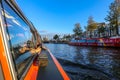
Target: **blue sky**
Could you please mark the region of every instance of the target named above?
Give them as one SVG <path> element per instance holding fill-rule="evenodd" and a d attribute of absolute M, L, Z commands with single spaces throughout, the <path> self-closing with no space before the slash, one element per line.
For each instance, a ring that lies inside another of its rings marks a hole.
<path fill-rule="evenodd" d="M 19 5 L 23 12 L 28 18 L 28 19 L 32 21 L 34 25 L 38 30 L 41 34 L 44 33 L 61 33 L 63 34 L 73 33 L 74 24 L 76 23 L 80 23 L 82 28 L 87 25 L 87 21 L 89 16 L 93 16 L 95 21 L 98 22 L 102 22 L 106 21 L 104 19 L 106 16 L 109 9 L 109 4 L 115 0 L 23 0 L 17 0 L 18 5 Z"/>

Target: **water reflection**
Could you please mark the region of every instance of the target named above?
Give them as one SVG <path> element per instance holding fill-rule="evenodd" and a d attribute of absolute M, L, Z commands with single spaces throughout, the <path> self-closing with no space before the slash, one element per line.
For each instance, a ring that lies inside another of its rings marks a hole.
<path fill-rule="evenodd" d="M 74 46 L 70 46 L 66 44 L 45 44 L 51 51 L 54 55 L 56 57 L 59 59 L 70 61 L 74 63 L 76 63 L 84 65 L 95 66 L 93 67 L 97 66 L 98 69 L 98 67 L 102 70 L 103 70 L 102 72 L 108 73 L 115 77 L 119 78 L 120 80 L 120 49 L 111 48 L 91 47 L 86 47 Z M 72 68 L 69 66 L 62 65 L 64 69 L 65 67 L 70 68 Z M 73 70 L 78 69 L 76 68 L 72 66 L 72 67 Z"/>

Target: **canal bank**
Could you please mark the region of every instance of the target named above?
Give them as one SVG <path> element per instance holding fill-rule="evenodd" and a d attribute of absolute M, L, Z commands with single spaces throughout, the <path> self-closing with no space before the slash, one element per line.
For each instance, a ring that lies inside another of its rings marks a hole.
<path fill-rule="evenodd" d="M 120 64 L 120 50 L 118 49 L 112 48 L 90 47 L 71 46 L 70 46 L 66 44 L 45 44 L 51 51 L 53 54 L 59 61 L 65 70 L 71 78 L 73 80 L 80 80 L 78 79 L 83 80 L 110 80 L 114 79 L 115 80 L 119 80 L 120 78 L 120 68 L 119 70 Z"/>

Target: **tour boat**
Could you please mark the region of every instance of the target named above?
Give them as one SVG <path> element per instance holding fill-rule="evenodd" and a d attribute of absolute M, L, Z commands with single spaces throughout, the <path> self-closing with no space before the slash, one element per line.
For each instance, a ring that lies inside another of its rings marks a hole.
<path fill-rule="evenodd" d="M 1 50 L 0 57 L 0 80 L 70 80 L 70 79 L 66 73 L 57 60 L 50 51 L 50 50 L 45 47 L 44 46 L 41 41 L 41 38 L 38 32 L 32 24 L 25 16 L 20 9 L 14 0 L 1 0 L 0 3 L 0 52 Z M 32 13 L 32 10 L 31 11 Z"/>
<path fill-rule="evenodd" d="M 72 39 L 69 43 L 69 45 L 80 46 L 95 46 L 108 47 L 120 47 L 120 38 L 88 38 L 84 39 L 74 38 L 76 39 Z"/>

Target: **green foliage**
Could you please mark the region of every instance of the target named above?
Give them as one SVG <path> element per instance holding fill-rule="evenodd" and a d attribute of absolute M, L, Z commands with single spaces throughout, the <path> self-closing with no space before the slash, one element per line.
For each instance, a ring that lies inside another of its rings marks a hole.
<path fill-rule="evenodd" d="M 87 27 L 88 32 L 89 31 L 93 31 L 93 30 L 97 29 L 97 23 L 91 23 L 93 24 L 89 24 Z"/>
<path fill-rule="evenodd" d="M 105 27 L 102 27 L 98 28 L 98 33 L 104 33 L 105 31 Z"/>
<path fill-rule="evenodd" d="M 90 37 L 94 36 L 92 34 L 92 30 L 93 32 L 96 28 L 97 30 L 97 23 L 94 21 L 92 16 L 91 15 L 88 19 L 87 31 L 90 31 L 90 36 L 88 37 Z"/>
<path fill-rule="evenodd" d="M 114 2 L 110 4 L 109 9 L 108 15 L 106 16 L 105 20 L 109 22 L 111 28 L 112 26 L 115 30 L 116 28 L 116 34 L 117 36 L 119 32 L 118 31 L 118 27 L 119 23 L 118 19 L 120 16 L 120 4 L 115 1 Z"/>
<path fill-rule="evenodd" d="M 74 35 L 78 37 L 82 37 L 82 30 L 80 24 L 81 23 L 76 23 L 74 29 L 73 28 Z"/>
<path fill-rule="evenodd" d="M 71 38 L 71 35 L 65 35 L 62 37 L 66 39 L 67 38 Z"/>
<path fill-rule="evenodd" d="M 94 22 L 96 21 L 94 21 L 92 16 L 91 15 L 88 19 L 88 23 L 87 28 L 88 31 L 94 31 L 92 30 L 97 29 L 97 23 Z"/>
<path fill-rule="evenodd" d="M 105 36 L 104 34 L 105 33 L 106 27 L 105 27 L 105 23 L 103 22 L 103 23 L 98 23 L 98 26 L 97 26 L 98 28 L 97 29 L 98 30 L 98 33 L 100 38 L 100 33 L 102 35 L 102 37 Z M 102 33 L 102 34 L 101 33 Z"/>
<path fill-rule="evenodd" d="M 63 38 L 65 40 L 70 40 L 71 39 L 71 35 L 70 34 L 68 35 L 64 35 Z"/>
<path fill-rule="evenodd" d="M 53 36 L 53 39 L 57 40 L 58 38 L 59 40 L 59 36 L 57 34 Z"/>

